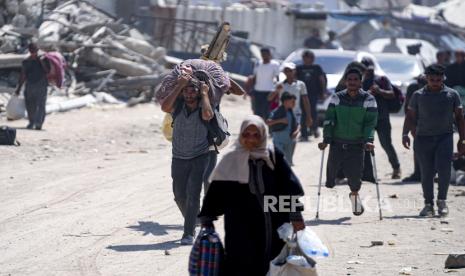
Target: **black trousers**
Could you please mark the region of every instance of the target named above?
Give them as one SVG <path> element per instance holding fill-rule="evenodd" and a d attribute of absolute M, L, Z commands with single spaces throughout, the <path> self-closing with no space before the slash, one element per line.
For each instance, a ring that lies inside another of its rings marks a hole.
<path fill-rule="evenodd" d="M 391 126 L 389 118 L 387 119 L 378 120 L 378 123 L 376 129 L 380 143 L 387 155 L 390 163 L 393 169 L 399 169 L 400 165 L 397 154 L 394 147 L 392 143 L 391 134 Z"/>
<path fill-rule="evenodd" d="M 345 144 L 334 142 L 330 145 L 327 169 L 327 180 L 326 187 L 334 187 L 338 172 L 340 169 L 348 179 L 348 184 L 352 192 L 358 192 L 361 188 L 361 181 L 363 170 L 364 159 L 365 151 L 364 144 Z"/>
<path fill-rule="evenodd" d="M 268 101 L 268 97 L 271 92 L 267 91 L 254 91 L 253 94 L 253 103 L 252 101 L 253 110 L 254 114 L 261 117 L 262 119 L 266 121 L 269 117 L 270 113 L 270 102 Z"/>
<path fill-rule="evenodd" d="M 202 186 L 205 180 L 208 167 L 210 163 L 210 152 L 194 158 L 186 160 L 174 158 L 172 160 L 171 171 L 174 199 L 184 218 L 184 236 L 189 235 L 194 235 L 197 217 L 200 209 L 200 202 Z"/>
<path fill-rule="evenodd" d="M 416 136 L 414 142 L 414 148 L 419 162 L 421 174 L 421 179 L 424 198 L 426 204 L 434 204 L 434 177 L 437 171 L 439 181 L 438 182 L 438 194 L 437 198 L 440 200 L 446 200 L 451 176 L 451 167 L 453 152 L 453 134 L 443 134 L 445 135 L 429 136 Z"/>
<path fill-rule="evenodd" d="M 414 151 L 414 156 L 413 154 L 414 164 L 414 170 L 412 174 L 414 176 L 420 178 L 421 176 L 421 172 L 419 164 L 418 158 L 415 152 L 415 149 Z"/>
<path fill-rule="evenodd" d="M 26 109 L 27 110 L 29 123 L 31 126 L 42 127 L 46 116 L 46 109 L 47 91 L 48 83 L 45 81 L 39 81 L 38 83 L 30 84 L 26 83 L 25 95 L 25 99 Z"/>

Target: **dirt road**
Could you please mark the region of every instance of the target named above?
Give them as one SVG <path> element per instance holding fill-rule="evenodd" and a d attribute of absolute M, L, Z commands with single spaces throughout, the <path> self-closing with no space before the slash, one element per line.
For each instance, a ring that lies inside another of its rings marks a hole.
<path fill-rule="evenodd" d="M 93 108 L 49 116 L 42 132 L 19 130 L 18 137 L 23 145 L 19 147 L 0 147 L 0 275 L 187 275 L 188 247 L 180 246 L 179 241 L 182 231 L 182 219 L 172 197 L 170 174 L 170 146 L 159 133 L 163 114 L 155 105 L 144 105 L 134 108 Z M 370 209 L 363 217 L 351 217 L 347 186 L 339 186 L 331 190 L 324 188 L 322 210 L 319 223 L 314 221 L 320 154 L 316 147 L 316 141 L 298 144 L 294 169 L 304 185 L 307 196 L 305 216 L 308 224 L 318 233 L 331 250 L 331 257 L 318 262 L 319 275 L 398 275 L 402 268 L 412 268 L 411 275 L 444 275 L 445 253 L 465 251 L 465 197 L 456 197 L 465 187 L 451 187 L 449 194 L 451 215 L 448 219 L 420 219 L 416 217 L 422 205 L 420 184 L 402 185 L 389 179 L 390 168 L 385 154 L 378 148 L 377 155 L 385 219 L 379 222 L 377 215 L 375 185 L 365 183 L 361 191 Z M 233 134 L 237 135 L 238 126 L 244 115 L 250 113 L 248 103 L 242 100 L 225 101 L 223 112 L 230 122 Z M 395 144 L 405 175 L 412 171 L 411 153 L 400 148 L 401 118 L 393 118 Z M 26 120 L 0 123 L 23 128 L 26 124 Z M 384 246 L 366 247 L 374 240 L 384 240 Z M 465 270 L 459 270 L 451 275 L 465 275 Z"/>

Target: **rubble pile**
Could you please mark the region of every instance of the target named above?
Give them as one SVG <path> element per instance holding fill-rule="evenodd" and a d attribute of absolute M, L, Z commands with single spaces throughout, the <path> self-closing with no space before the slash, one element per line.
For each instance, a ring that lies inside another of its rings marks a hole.
<path fill-rule="evenodd" d="M 5 10 L 0 16 L 0 93 L 11 94 L 17 84 L 20 73 L 22 60 L 27 57 L 27 44 L 32 41 L 37 42 L 40 48 L 45 51 L 57 51 L 61 53 L 67 62 L 64 85 L 61 89 L 53 88 L 58 95 L 63 95 L 67 97 L 80 96 L 91 94 L 95 96 L 97 92 L 106 92 L 120 99 L 129 100 L 131 104 L 148 101 L 153 97 L 155 88 L 161 81 L 166 71 L 164 64 L 166 51 L 163 47 L 155 47 L 149 42 L 149 38 L 130 26 L 122 23 L 111 15 L 99 9 L 87 1 L 67 1 L 63 3 L 56 1 L 45 1 L 44 8 L 39 4 L 43 1 L 30 1 L 36 4 L 25 5 L 29 1 L 7 0 L 0 0 L 0 10 Z M 0 99 L 0 105 L 4 102 L 5 94 Z M 42 21 L 42 14 L 41 10 L 45 10 Z"/>

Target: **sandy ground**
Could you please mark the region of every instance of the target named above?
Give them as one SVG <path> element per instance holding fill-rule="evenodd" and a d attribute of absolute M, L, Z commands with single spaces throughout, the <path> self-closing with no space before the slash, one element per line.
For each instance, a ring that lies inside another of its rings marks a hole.
<path fill-rule="evenodd" d="M 182 218 L 173 200 L 170 176 L 170 146 L 159 133 L 163 114 L 155 105 L 143 105 L 131 109 L 110 107 L 104 108 L 98 107 L 49 116 L 45 125 L 45 130 L 40 132 L 19 130 L 18 137 L 23 145 L 19 147 L 0 147 L 0 275 L 186 275 L 190 248 L 178 244 L 182 231 Z M 305 217 L 309 226 L 318 233 L 330 249 L 332 257 L 318 261 L 319 275 L 398 275 L 401 269 L 410 267 L 412 275 L 465 275 L 465 270 L 444 271 L 445 254 L 465 251 L 465 197 L 455 197 L 464 187 L 451 187 L 449 191 L 451 215 L 446 221 L 438 218 L 421 220 L 417 215 L 422 205 L 420 184 L 402 185 L 389 179 L 390 168 L 385 154 L 378 149 L 377 157 L 385 219 L 379 222 L 376 206 L 376 190 L 373 184 L 364 184 L 362 192 L 369 209 L 362 217 L 351 217 L 347 186 L 339 186 L 331 190 L 323 188 L 321 221 L 314 221 L 321 152 L 316 149 L 316 141 L 298 144 L 294 168 L 304 186 L 307 195 Z M 248 103 L 242 100 L 224 102 L 223 112 L 230 122 L 232 132 L 236 136 L 240 120 L 250 112 Z M 401 118 L 396 116 L 393 120 L 394 138 L 405 176 L 412 171 L 412 154 L 400 147 Z M 26 120 L 0 123 L 23 128 L 26 124 Z M 384 241 L 384 246 L 366 247 L 376 240 Z M 217 229 L 222 230 L 222 225 L 217 224 Z"/>

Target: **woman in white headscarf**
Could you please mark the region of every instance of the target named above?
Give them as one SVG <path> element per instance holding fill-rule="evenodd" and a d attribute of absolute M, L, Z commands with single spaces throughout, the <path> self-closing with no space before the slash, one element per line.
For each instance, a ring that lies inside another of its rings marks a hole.
<path fill-rule="evenodd" d="M 226 153 L 213 172 L 211 178 L 211 184 L 207 192 L 199 217 L 204 227 L 211 227 L 218 216 L 224 215 L 225 231 L 225 248 L 226 260 L 225 275 L 244 276 L 255 276 L 266 275 L 271 260 L 278 255 L 284 245 L 276 230 L 285 222 L 291 222 L 297 232 L 305 227 L 301 213 L 303 206 L 298 204 L 292 204 L 291 198 L 296 199 L 303 195 L 303 190 L 299 181 L 284 158 L 283 154 L 267 143 L 267 128 L 265 123 L 259 116 L 251 115 L 242 123 L 239 137 L 230 152 Z M 281 195 L 288 205 L 283 206 L 278 205 Z M 295 207 L 292 211 L 287 209 Z"/>

